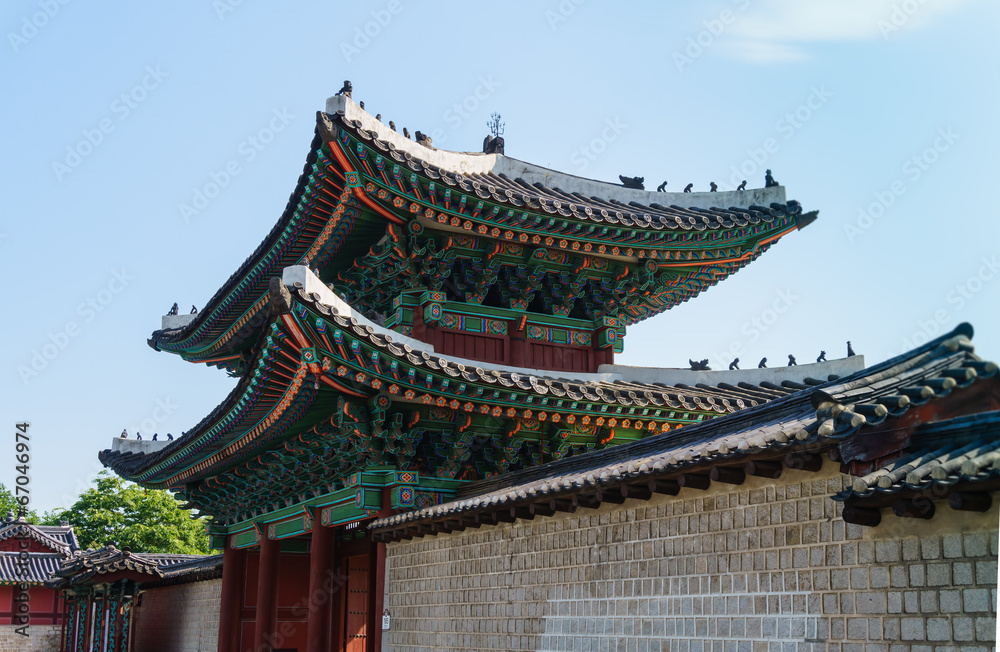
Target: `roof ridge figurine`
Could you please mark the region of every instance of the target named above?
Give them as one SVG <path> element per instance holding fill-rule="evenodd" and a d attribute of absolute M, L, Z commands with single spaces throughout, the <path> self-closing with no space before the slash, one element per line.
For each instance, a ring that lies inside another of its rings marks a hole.
<path fill-rule="evenodd" d="M 729 370 L 739 370 L 739 366 L 740 358 L 737 357 L 731 362 L 729 366 Z"/>
<path fill-rule="evenodd" d="M 770 187 L 774 187 L 780 185 L 773 177 L 770 169 L 767 169 L 765 173 L 765 188 Z"/>
<path fill-rule="evenodd" d="M 824 350 L 821 350 L 820 354 L 819 355 L 816 360 L 817 363 L 824 362 L 826 361 L 826 354 Z"/>
<path fill-rule="evenodd" d="M 334 95 L 337 96 L 343 95 L 349 98 L 351 98 L 353 90 L 352 84 L 350 80 L 344 80 L 342 88 Z"/>
<path fill-rule="evenodd" d="M 689 183 L 683 190 L 684 193 L 691 193 L 693 188 L 693 183 Z"/>
<path fill-rule="evenodd" d="M 747 182 L 746 180 L 742 180 L 742 181 L 736 189 L 738 191 L 745 191 Z"/>
<path fill-rule="evenodd" d="M 664 192 L 666 191 L 666 187 L 668 182 L 665 179 L 656 189 L 657 192 Z"/>
<path fill-rule="evenodd" d="M 619 174 L 619 178 L 625 188 L 644 190 L 644 177 L 627 177 Z"/>
<path fill-rule="evenodd" d="M 796 359 L 793 354 L 788 354 L 788 362 L 787 366 L 791 367 L 792 366 L 797 366 L 797 362 Z"/>
<path fill-rule="evenodd" d="M 767 362 L 767 358 L 763 357 L 760 361 L 758 365 L 758 369 L 762 369 L 767 368 L 766 364 Z"/>
<path fill-rule="evenodd" d="M 172 306 L 168 312 L 167 315 L 173 316 L 178 314 L 178 308 L 179 310 L 178 303 L 174 302 Z"/>
<path fill-rule="evenodd" d="M 852 347 L 851 342 L 852 341 L 847 341 L 847 357 L 852 357 L 856 355 L 856 354 Z"/>

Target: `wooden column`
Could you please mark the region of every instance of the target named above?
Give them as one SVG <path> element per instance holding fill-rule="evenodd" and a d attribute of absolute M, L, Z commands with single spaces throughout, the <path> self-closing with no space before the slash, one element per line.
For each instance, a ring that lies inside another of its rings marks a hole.
<path fill-rule="evenodd" d="M 381 625 L 384 606 L 385 564 L 386 554 L 386 548 L 384 543 L 377 543 L 373 541 L 370 545 L 369 560 L 369 584 L 368 591 L 369 607 L 368 632 L 367 641 L 368 645 L 365 652 L 380 652 L 381 648 L 382 630 Z"/>
<path fill-rule="evenodd" d="M 310 549 L 310 563 L 309 588 L 307 596 L 308 614 L 306 652 L 327 652 L 330 646 L 330 642 L 332 603 L 337 586 L 334 559 L 334 528 L 322 526 L 320 510 L 318 507 L 313 516 Z"/>
<path fill-rule="evenodd" d="M 258 576 L 256 617 L 253 646 L 253 652 L 272 652 L 277 626 L 277 594 L 278 564 L 280 552 L 280 542 L 269 538 L 264 526 L 265 531 L 261 543 Z"/>
<path fill-rule="evenodd" d="M 231 546 L 231 537 L 226 538 L 226 547 L 223 553 L 223 572 L 220 602 L 218 652 L 239 652 L 240 630 L 240 612 L 242 604 L 244 579 L 245 575 L 245 551 Z"/>

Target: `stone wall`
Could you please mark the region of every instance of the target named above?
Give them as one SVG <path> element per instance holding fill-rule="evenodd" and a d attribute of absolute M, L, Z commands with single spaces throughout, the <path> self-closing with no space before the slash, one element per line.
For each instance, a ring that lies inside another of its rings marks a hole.
<path fill-rule="evenodd" d="M 136 613 L 133 651 L 138 652 L 216 652 L 217 648 L 222 579 L 217 579 L 150 589 L 142 592 L 142 603 Z"/>
<path fill-rule="evenodd" d="M 829 499 L 846 481 L 830 461 L 818 474 L 788 471 L 778 481 L 749 478 L 741 487 L 716 483 L 707 492 L 685 489 L 676 497 L 664 496 L 567 514 L 387 544 L 386 603 L 392 622 L 384 637 L 384 650 L 701 650 L 974 651 L 989 652 L 995 643 L 998 509 L 983 514 L 952 511 L 940 502 L 934 520 L 899 519 L 889 514 L 876 529 L 847 524 L 839 517 L 841 505 Z"/>
<path fill-rule="evenodd" d="M 59 648 L 59 638 L 61 631 L 61 625 L 31 625 L 28 630 L 29 636 L 25 637 L 15 633 L 16 626 L 12 625 L 2 625 L 0 629 L 0 652 L 56 652 Z"/>

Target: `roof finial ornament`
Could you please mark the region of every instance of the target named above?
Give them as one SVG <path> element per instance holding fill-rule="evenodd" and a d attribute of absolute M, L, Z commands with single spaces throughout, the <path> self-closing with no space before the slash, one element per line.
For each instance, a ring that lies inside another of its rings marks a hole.
<path fill-rule="evenodd" d="M 689 183 L 684 189 L 683 192 L 686 193 L 692 193 L 693 183 Z"/>
<path fill-rule="evenodd" d="M 404 127 L 403 130 L 403 134 L 405 138 L 409 139 L 410 137 L 410 133 L 406 127 Z"/>
<path fill-rule="evenodd" d="M 363 110 L 365 109 L 365 105 L 364 101 L 360 101 L 359 104 L 360 108 Z"/>
<path fill-rule="evenodd" d="M 667 182 L 665 179 L 656 189 L 657 192 L 665 192 L 666 190 Z"/>
<path fill-rule="evenodd" d="M 788 354 L 788 362 L 787 366 L 791 367 L 792 366 L 797 366 L 797 362 L 796 359 L 793 354 Z"/>
<path fill-rule="evenodd" d="M 121 432 L 120 438 L 125 439 L 127 438 L 127 429 L 123 429 L 122 434 Z"/>
<path fill-rule="evenodd" d="M 136 433 L 136 440 L 142 440 L 141 434 L 138 430 Z"/>
<path fill-rule="evenodd" d="M 824 362 L 826 361 L 826 354 L 824 350 L 821 350 L 820 354 L 819 355 L 816 360 L 817 363 Z"/>
<path fill-rule="evenodd" d="M 746 180 L 742 180 L 742 181 L 739 185 L 736 190 L 739 191 L 745 191 L 747 182 Z"/>
<path fill-rule="evenodd" d="M 765 187 L 772 187 L 780 185 L 773 177 L 770 169 L 767 169 L 765 173 Z"/>
<path fill-rule="evenodd" d="M 718 188 L 717 184 L 714 182 L 710 182 L 710 192 L 717 192 Z"/>
<path fill-rule="evenodd" d="M 760 361 L 758 365 L 758 369 L 762 369 L 767 368 L 767 358 L 763 357 Z"/>
<path fill-rule="evenodd" d="M 389 126 L 392 131 L 395 132 L 396 130 L 395 124 L 391 119 L 389 122 Z"/>
<path fill-rule="evenodd" d="M 739 370 L 739 365 L 740 359 L 737 357 L 731 362 L 729 366 L 729 370 Z"/>
<path fill-rule="evenodd" d="M 619 178 L 625 188 L 630 188 L 635 189 L 644 190 L 644 177 L 628 177 L 620 175 L 619 174 Z"/>
<path fill-rule="evenodd" d="M 850 341 L 847 341 L 847 357 L 852 357 L 856 355 L 855 351 L 853 349 Z"/>
<path fill-rule="evenodd" d="M 167 314 L 170 315 L 177 315 L 178 313 L 178 303 L 176 302 L 175 301 Z"/>
<path fill-rule="evenodd" d="M 167 436 L 168 441 L 172 441 L 174 438 L 172 434 L 168 433 Z"/>
<path fill-rule="evenodd" d="M 197 314 L 198 312 L 198 311 L 195 305 L 193 303 L 189 314 Z"/>
<path fill-rule="evenodd" d="M 709 359 L 704 359 L 700 361 L 694 361 L 689 359 L 690 370 L 695 371 L 710 371 L 709 363 Z"/>
<path fill-rule="evenodd" d="M 381 122 L 381 115 L 379 112 L 377 115 L 376 113 L 375 119 L 380 122 Z"/>
<path fill-rule="evenodd" d="M 154 433 L 152 440 L 153 441 L 157 441 L 158 439 L 158 433 Z"/>
<path fill-rule="evenodd" d="M 343 95 L 349 98 L 351 98 L 353 90 L 352 84 L 350 80 L 345 80 L 341 89 L 335 94 L 336 96 Z"/>
<path fill-rule="evenodd" d="M 417 143 L 426 147 L 430 148 L 432 141 L 431 137 L 419 131 L 415 131 L 415 139 Z"/>
<path fill-rule="evenodd" d="M 505 123 L 501 122 L 501 114 L 494 111 L 491 115 L 487 123 L 490 133 L 484 138 L 483 149 L 483 153 L 490 154 L 504 154 L 505 141 L 502 136 L 505 129 Z"/>
<path fill-rule="evenodd" d="M 6 521 L 9 522 L 13 522 L 15 519 L 13 510 L 9 510 L 7 514 Z"/>

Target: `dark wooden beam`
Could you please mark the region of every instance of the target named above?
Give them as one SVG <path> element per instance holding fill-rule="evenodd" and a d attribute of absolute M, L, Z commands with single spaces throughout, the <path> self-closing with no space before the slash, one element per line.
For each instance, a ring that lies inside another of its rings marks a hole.
<path fill-rule="evenodd" d="M 572 497 L 563 499 L 553 499 L 553 507 L 558 511 L 572 513 L 576 511 L 579 505 L 578 497 L 573 496 Z"/>
<path fill-rule="evenodd" d="M 746 473 L 743 468 L 715 466 L 709 471 L 709 477 L 712 481 L 716 481 L 734 485 L 739 485 L 744 483 L 746 477 Z"/>
<path fill-rule="evenodd" d="M 577 498 L 579 506 L 586 508 L 595 509 L 599 508 L 602 501 L 600 492 L 596 492 L 594 493 L 580 494 Z"/>
<path fill-rule="evenodd" d="M 603 502 L 607 502 L 615 504 L 624 504 L 625 498 L 617 488 L 611 488 L 602 488 L 598 490 L 600 498 Z"/>
<path fill-rule="evenodd" d="M 641 484 L 636 484 L 622 485 L 620 488 L 620 492 L 623 497 L 629 499 L 649 500 L 652 496 L 652 492 L 646 483 Z"/>
<path fill-rule="evenodd" d="M 955 510 L 962 511 L 969 511 L 984 512 L 989 510 L 992 505 L 992 496 L 988 493 L 956 492 L 949 495 L 948 500 L 950 507 Z"/>
<path fill-rule="evenodd" d="M 800 470 L 812 472 L 816 472 L 820 470 L 823 464 L 823 458 L 821 454 L 815 453 L 793 452 L 787 454 L 784 459 L 784 465 L 789 468 L 795 470 Z"/>
<path fill-rule="evenodd" d="M 509 523 L 515 522 L 517 518 L 510 509 L 498 511 L 492 514 L 493 518 L 498 522 Z"/>
<path fill-rule="evenodd" d="M 781 463 L 776 461 L 752 460 L 745 463 L 745 469 L 747 474 L 757 477 L 762 477 L 772 479 L 776 479 L 781 476 L 783 468 Z"/>
<path fill-rule="evenodd" d="M 695 489 L 707 490 L 711 483 L 710 477 L 706 474 L 685 473 L 677 477 L 678 486 L 683 487 L 687 487 Z"/>
<path fill-rule="evenodd" d="M 680 487 L 677 481 L 673 479 L 649 479 L 648 486 L 651 492 L 668 495 L 676 495 L 679 493 Z"/>
<path fill-rule="evenodd" d="M 935 513 L 935 505 L 931 500 L 923 498 L 915 500 L 902 498 L 894 501 L 892 505 L 892 510 L 895 515 L 901 517 L 928 519 L 932 518 Z"/>
<path fill-rule="evenodd" d="M 512 515 L 519 519 L 532 520 L 534 517 L 534 513 L 526 506 L 517 506 L 510 509 Z"/>
<path fill-rule="evenodd" d="M 842 515 L 844 522 L 872 527 L 877 526 L 881 520 L 881 514 L 879 510 L 868 508 L 852 506 L 845 506 Z"/>
<path fill-rule="evenodd" d="M 551 500 L 549 501 L 544 501 L 533 503 L 528 507 L 533 515 L 550 516 L 554 515 L 556 511 L 553 503 L 555 502 Z"/>

